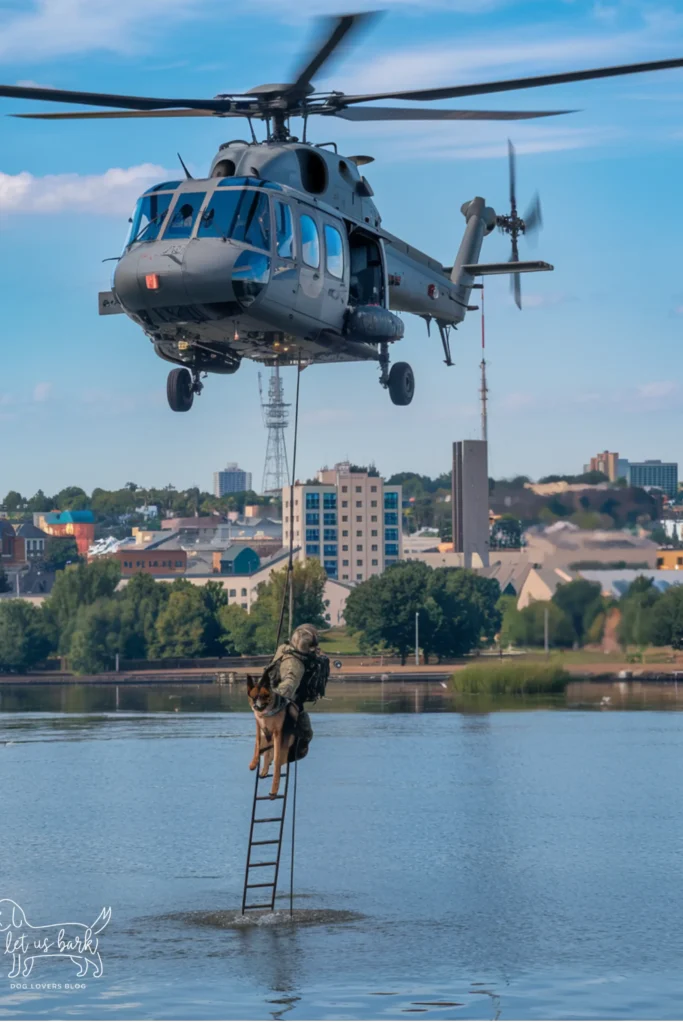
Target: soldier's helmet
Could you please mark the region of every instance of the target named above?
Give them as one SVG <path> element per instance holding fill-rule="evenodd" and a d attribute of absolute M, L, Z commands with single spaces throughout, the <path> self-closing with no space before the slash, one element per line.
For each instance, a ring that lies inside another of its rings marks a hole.
<path fill-rule="evenodd" d="M 318 634 L 316 628 L 310 624 L 302 624 L 294 630 L 291 639 L 291 644 L 294 648 L 302 653 L 307 653 L 318 646 Z"/>

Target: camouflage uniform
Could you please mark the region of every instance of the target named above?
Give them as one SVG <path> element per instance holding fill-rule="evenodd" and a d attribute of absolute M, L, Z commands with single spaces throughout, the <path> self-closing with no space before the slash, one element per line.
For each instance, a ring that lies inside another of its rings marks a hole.
<path fill-rule="evenodd" d="M 308 746 L 313 736 L 313 732 L 309 715 L 303 708 L 303 703 L 296 696 L 305 671 L 305 666 L 302 660 L 293 653 L 292 649 L 302 654 L 308 654 L 318 646 L 318 636 L 315 627 L 305 624 L 294 630 L 289 643 L 280 645 L 271 664 L 277 663 L 279 672 L 279 681 L 276 687 L 277 692 L 291 700 L 296 704 L 299 710 L 297 725 L 299 739 L 302 745 Z"/>

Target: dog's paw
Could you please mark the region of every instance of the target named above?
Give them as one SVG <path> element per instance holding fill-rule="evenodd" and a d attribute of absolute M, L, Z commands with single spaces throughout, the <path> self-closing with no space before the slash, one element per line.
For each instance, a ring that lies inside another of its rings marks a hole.
<path fill-rule="evenodd" d="M 261 778 L 265 778 L 268 776 L 269 772 L 268 766 L 266 766 L 260 771 L 259 776 Z"/>
<path fill-rule="evenodd" d="M 259 763 L 259 759 L 257 757 L 256 759 L 252 759 L 252 760 L 249 765 L 249 771 L 253 771 L 257 768 Z"/>
<path fill-rule="evenodd" d="M 278 795 L 277 792 L 271 792 L 269 795 L 269 799 L 272 800 L 276 799 Z"/>

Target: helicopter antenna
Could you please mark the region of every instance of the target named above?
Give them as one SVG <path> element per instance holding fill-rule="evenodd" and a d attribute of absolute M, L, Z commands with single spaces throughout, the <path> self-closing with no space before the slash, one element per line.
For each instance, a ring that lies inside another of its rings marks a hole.
<path fill-rule="evenodd" d="M 193 176 L 190 172 L 185 163 L 180 153 L 178 151 L 177 155 L 180 163 L 185 173 L 187 179 L 193 180 Z"/>

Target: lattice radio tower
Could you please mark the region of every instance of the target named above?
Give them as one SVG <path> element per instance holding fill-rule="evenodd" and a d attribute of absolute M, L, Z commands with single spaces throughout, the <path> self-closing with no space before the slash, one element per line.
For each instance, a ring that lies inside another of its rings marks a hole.
<path fill-rule="evenodd" d="M 268 432 L 266 453 L 262 483 L 262 494 L 280 492 L 289 482 L 289 472 L 285 436 L 288 423 L 288 414 L 289 404 L 284 402 L 284 394 L 279 365 L 275 365 L 271 370 L 268 388 L 268 399 L 264 401 L 261 372 L 258 373 L 259 389 L 264 425 Z"/>

